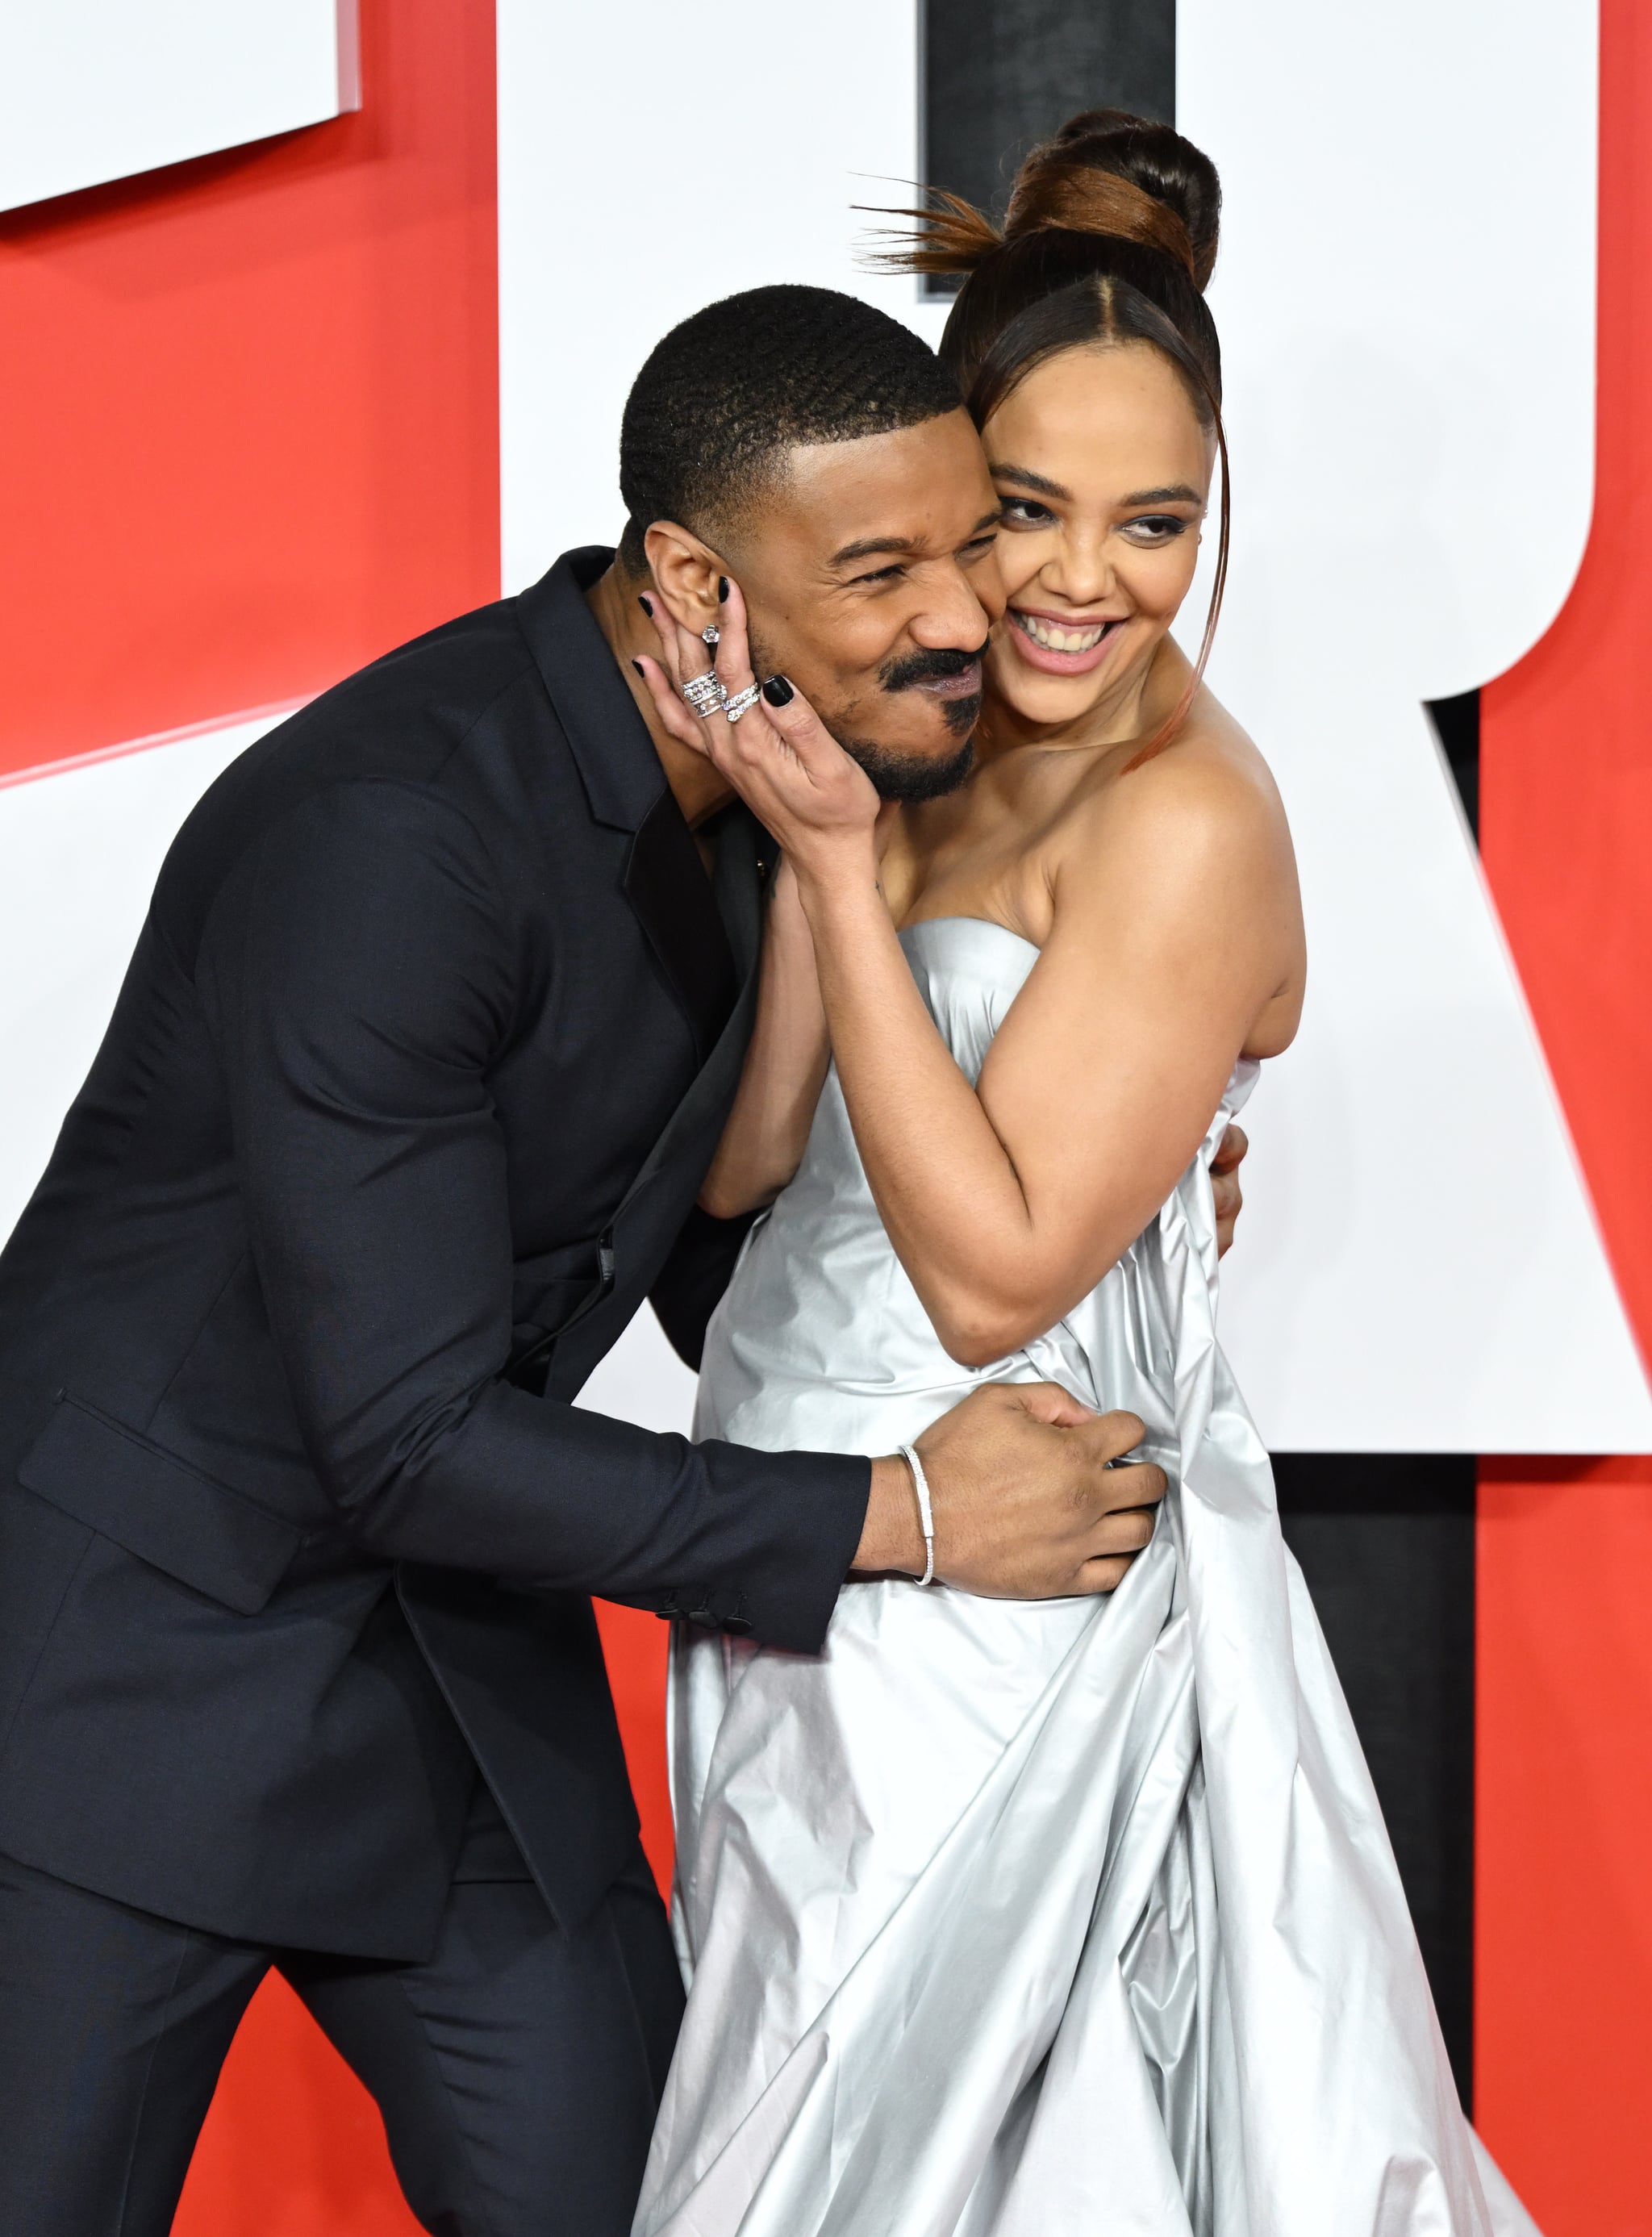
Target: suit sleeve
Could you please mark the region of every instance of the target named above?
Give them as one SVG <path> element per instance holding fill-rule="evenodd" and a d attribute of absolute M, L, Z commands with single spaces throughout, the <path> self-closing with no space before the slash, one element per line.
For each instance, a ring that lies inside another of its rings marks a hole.
<path fill-rule="evenodd" d="M 471 822 L 443 796 L 402 782 L 340 784 L 282 816 L 226 881 L 203 934 L 195 976 L 227 1084 L 251 1245 L 307 1453 L 355 1541 L 382 1557 L 472 1570 L 502 1579 L 704 1613 L 787 1647 L 818 1647 L 865 1520 L 869 1464 L 841 1455 L 773 1454 L 655 1434 L 520 1390 L 499 1380 L 510 1348 L 512 1265 L 505 1142 L 487 1090 L 488 1066 L 513 1025 L 514 950 L 490 860 Z"/>

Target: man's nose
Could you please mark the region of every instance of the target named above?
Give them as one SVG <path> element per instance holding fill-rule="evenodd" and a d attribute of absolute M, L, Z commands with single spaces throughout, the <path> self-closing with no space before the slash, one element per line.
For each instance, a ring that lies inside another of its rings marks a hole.
<path fill-rule="evenodd" d="M 908 624 L 914 641 L 926 650 L 956 650 L 973 651 L 981 647 L 1004 609 L 1004 598 L 995 561 L 990 558 L 966 574 L 961 568 L 926 601 L 923 610 Z"/>

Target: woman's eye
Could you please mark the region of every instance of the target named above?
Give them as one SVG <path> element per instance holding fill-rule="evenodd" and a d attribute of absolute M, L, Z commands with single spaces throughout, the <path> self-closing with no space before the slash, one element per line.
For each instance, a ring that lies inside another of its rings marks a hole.
<path fill-rule="evenodd" d="M 1126 533 L 1140 542 L 1151 544 L 1166 543 L 1181 535 L 1191 524 L 1179 516 L 1137 516 L 1124 525 Z"/>
<path fill-rule="evenodd" d="M 1049 508 L 1031 499 L 1022 498 L 1010 498 L 1004 501 L 1002 518 L 1005 525 L 1013 527 L 1042 527 L 1049 525 L 1055 517 Z"/>

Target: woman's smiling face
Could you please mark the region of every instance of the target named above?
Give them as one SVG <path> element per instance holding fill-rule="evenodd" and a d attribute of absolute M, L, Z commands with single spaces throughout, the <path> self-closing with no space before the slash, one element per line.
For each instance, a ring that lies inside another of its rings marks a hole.
<path fill-rule="evenodd" d="M 1148 667 L 1192 583 L 1213 466 L 1214 439 L 1201 426 L 1181 377 L 1155 347 L 1133 343 L 1065 349 L 1030 371 L 986 422 L 982 436 L 1004 513 L 997 551 L 1009 610 L 995 631 L 986 668 L 991 694 L 1028 726 L 1067 726 L 1097 714 L 1104 733 L 1127 736 Z"/>

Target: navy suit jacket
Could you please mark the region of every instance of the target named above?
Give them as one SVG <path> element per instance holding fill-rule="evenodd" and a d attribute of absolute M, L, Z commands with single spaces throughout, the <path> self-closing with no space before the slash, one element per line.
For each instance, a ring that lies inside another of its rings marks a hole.
<path fill-rule="evenodd" d="M 737 1079 L 754 1006 L 766 837 L 742 808 L 719 818 L 711 881 L 583 594 L 611 555 L 569 553 L 530 591 L 459 619 L 352 676 L 249 749 L 206 795 L 171 848 L 107 1036 L 36 1192 L 0 1260 L 0 1851 L 101 1893 L 234 1937 L 386 1957 L 419 1957 L 431 1947 L 478 1762 L 552 1910 L 569 1922 L 589 1914 L 633 1847 L 635 1821 L 588 1595 L 631 1600 L 806 1651 L 817 1647 L 864 1521 L 866 1461 L 692 1443 L 575 1409 L 569 1402 L 648 1294 L 691 1363 L 739 1237 L 693 1209 Z"/>

